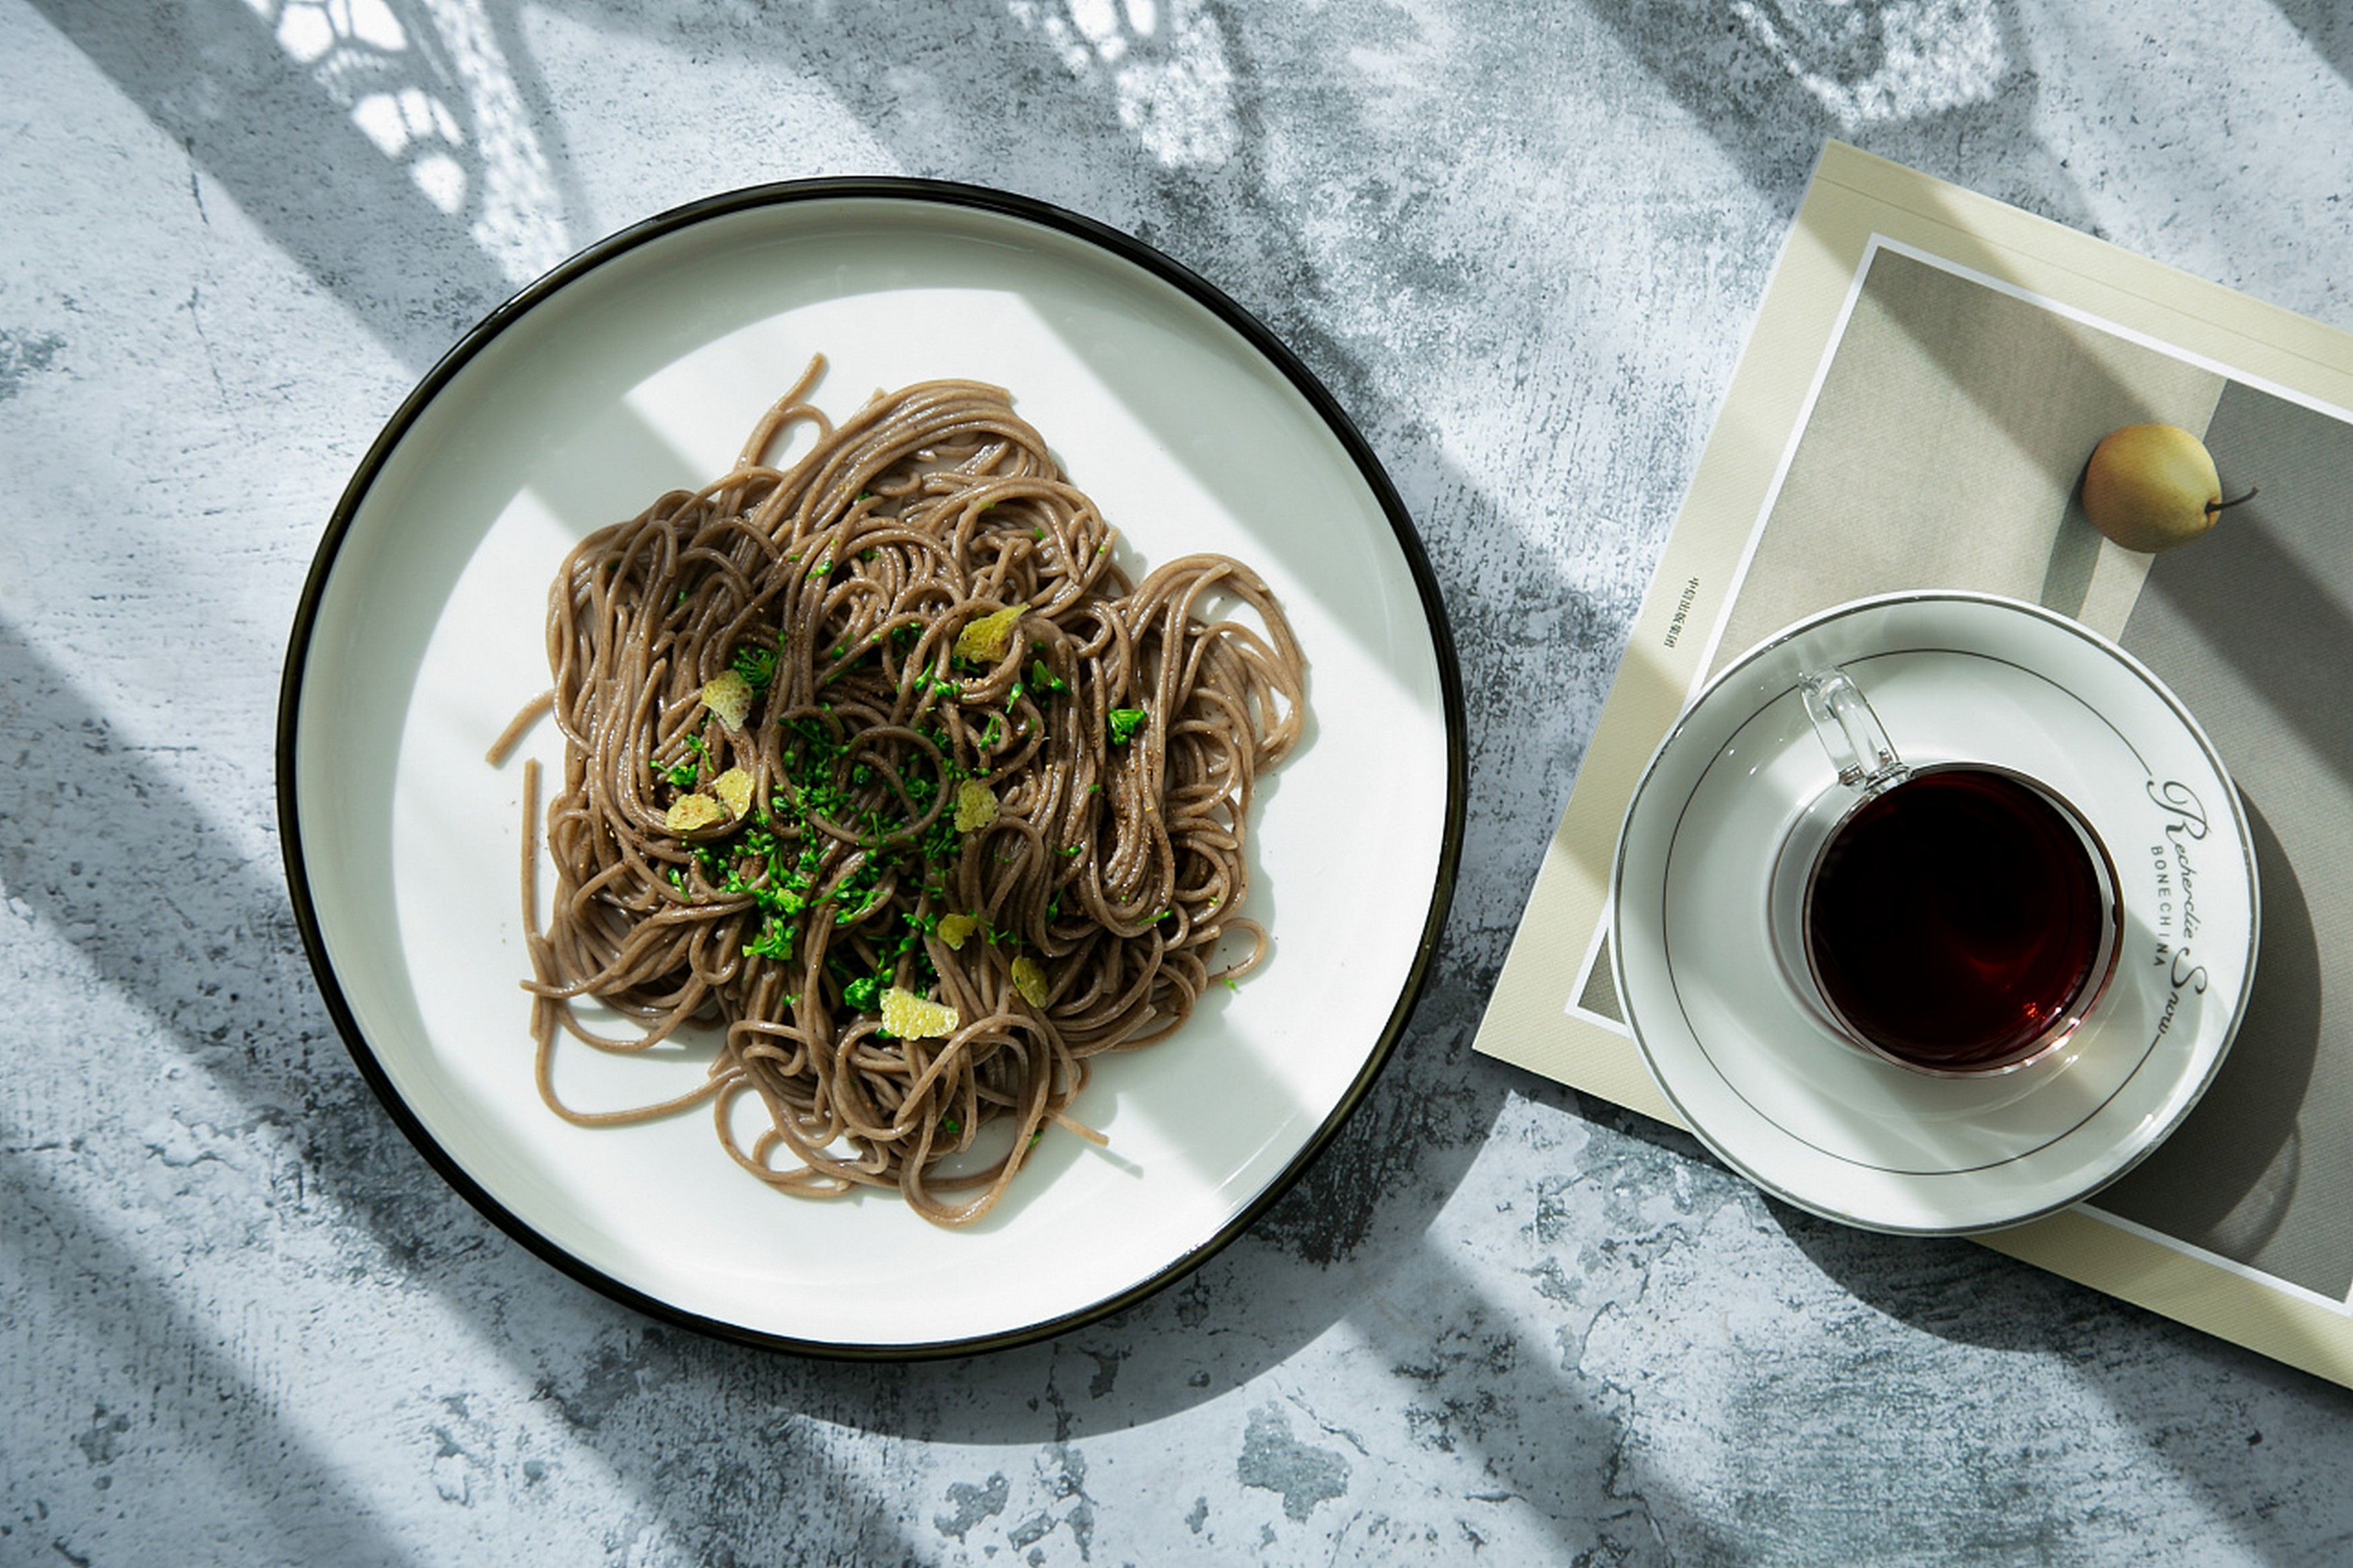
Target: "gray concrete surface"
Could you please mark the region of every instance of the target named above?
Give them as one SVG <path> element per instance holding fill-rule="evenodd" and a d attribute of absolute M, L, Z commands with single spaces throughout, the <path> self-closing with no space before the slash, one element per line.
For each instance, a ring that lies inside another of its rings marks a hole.
<path fill-rule="evenodd" d="M 2353 1559 L 2348 1394 L 1974 1248 L 1851 1235 L 1766 1203 L 1678 1137 L 1472 1055 L 1467 1041 L 1818 146 L 1833 134 L 2342 327 L 2353 327 L 2353 23 L 2325 0 L 1566 0 L 1562 5 L 1042 0 L 520 4 L 520 0 L 0 0 L 0 1563 L 2335 1563 Z M 971 1362 L 908 1367 L 819 1364 L 727 1347 L 633 1316 L 534 1261 L 438 1183 L 366 1092 L 321 1007 L 294 934 L 274 843 L 272 709 L 293 601 L 336 494 L 383 420 L 433 359 L 511 289 L 597 235 L 693 196 L 760 179 L 893 172 L 990 183 L 1066 205 L 1145 237 L 1221 284 L 1292 342 L 1360 421 L 1422 528 L 1454 617 L 1471 702 L 1474 792 L 1461 889 L 1438 976 L 1395 1063 L 1341 1142 L 1261 1226 L 1172 1292 L 1057 1342 Z"/>

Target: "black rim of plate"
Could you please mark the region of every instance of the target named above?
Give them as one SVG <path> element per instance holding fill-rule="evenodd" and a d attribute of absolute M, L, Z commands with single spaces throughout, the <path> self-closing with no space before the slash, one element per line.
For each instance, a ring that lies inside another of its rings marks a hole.
<path fill-rule="evenodd" d="M 1468 768 L 1461 677 L 1448 617 L 1427 555 L 1406 510 L 1368 444 L 1329 391 L 1260 321 L 1199 276 L 1131 236 L 1048 203 L 993 189 L 945 182 L 894 178 L 795 181 L 748 187 L 698 200 L 641 221 L 581 250 L 494 309 L 432 367 L 393 415 L 364 457 L 331 516 L 301 595 L 282 674 L 277 728 L 277 795 L 282 854 L 293 912 L 325 1005 L 360 1072 L 399 1128 L 442 1179 L 506 1234 L 555 1269 L 647 1316 L 726 1341 L 826 1359 L 908 1362 L 965 1355 L 1031 1343 L 1104 1318 L 1175 1283 L 1240 1236 L 1292 1187 L 1361 1103 L 1404 1030 L 1433 964 L 1455 882 L 1463 836 Z M 681 1309 L 594 1268 L 541 1234 L 462 1169 L 400 1095 L 363 1033 L 329 959 L 308 879 L 294 776 L 298 719 L 307 657 L 325 588 L 356 513 L 386 461 L 427 407 L 500 334 L 570 285 L 637 247 L 718 217 L 779 205 L 826 200 L 892 201 L 978 210 L 1074 237 L 1173 287 L 1206 309 L 1284 375 L 1343 446 L 1388 519 L 1419 595 L 1439 673 L 1447 734 L 1447 814 L 1427 918 L 1395 1005 L 1349 1089 L 1286 1167 L 1211 1237 L 1132 1286 L 1061 1315 L 1008 1331 L 914 1344 L 864 1344 L 806 1340 L 767 1332 Z"/>

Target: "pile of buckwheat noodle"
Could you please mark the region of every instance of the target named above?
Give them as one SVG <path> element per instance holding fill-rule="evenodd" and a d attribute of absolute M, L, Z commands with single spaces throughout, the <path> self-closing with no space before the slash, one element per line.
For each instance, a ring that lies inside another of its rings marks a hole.
<path fill-rule="evenodd" d="M 1133 584 L 1113 561 L 1113 532 L 997 387 L 941 380 L 877 395 L 837 427 L 808 401 L 822 358 L 757 422 L 733 472 L 590 535 L 568 556 L 550 591 L 547 643 L 554 689 L 519 716 L 492 758 L 550 709 L 566 742 L 564 776 L 545 812 L 554 914 L 537 930 L 537 767 L 525 763 L 524 906 L 540 1093 L 557 1113 L 583 1125 L 631 1122 L 711 1100 L 721 1142 L 740 1164 L 778 1188 L 813 1197 L 886 1186 L 934 1223 L 964 1225 L 991 1207 L 1050 1128 L 1102 1141 L 1066 1113 L 1096 1054 L 1152 1045 L 1179 1028 L 1207 986 L 1249 971 L 1267 954 L 1267 933 L 1237 912 L 1247 893 L 1244 839 L 1255 782 L 1294 745 L 1303 721 L 1304 659 L 1265 583 L 1240 562 L 1206 553 L 1166 562 Z M 725 1026 L 708 1079 L 686 1094 L 623 1111 L 566 1108 L 552 1079 L 560 1038 L 621 1054 L 645 1052 L 690 1023 Z M 755 1094 L 767 1121 L 747 1149 L 734 1136 L 734 1107 Z M 628 1029 L 599 1033 L 575 1010 L 592 998 L 631 1020 Z M 782 470 L 764 459 L 807 430 L 815 447 Z M 1218 602 L 1249 607 L 1261 628 L 1206 616 Z M 1230 931 L 1249 945 L 1221 968 L 1214 950 Z"/>

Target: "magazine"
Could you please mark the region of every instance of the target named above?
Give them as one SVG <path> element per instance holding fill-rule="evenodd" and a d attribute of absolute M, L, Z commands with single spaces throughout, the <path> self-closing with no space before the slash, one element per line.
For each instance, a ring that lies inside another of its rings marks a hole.
<path fill-rule="evenodd" d="M 1994 1247 L 2342 1384 L 2353 1384 L 2353 337 L 1843 145 L 1826 146 L 1662 561 L 1480 1031 L 1478 1050 L 1672 1122 L 1619 1012 L 1607 947 L 1609 872 L 1620 824 L 1651 753 L 1712 674 L 1784 626 L 1846 600 L 1904 589 L 1956 588 L 2007 595 L 2060 612 L 2121 643 L 2182 698 L 2232 771 L 2253 826 L 2263 905 L 2254 990 L 2224 1067 L 2185 1124 L 2125 1178 L 2064 1214 L 1979 1238 Z M 2087 456 L 2107 431 L 2145 421 L 2177 425 L 2204 439 L 2230 495 L 2256 491 L 2192 547 L 2148 556 L 2109 542 L 2083 516 L 2079 482 Z"/>

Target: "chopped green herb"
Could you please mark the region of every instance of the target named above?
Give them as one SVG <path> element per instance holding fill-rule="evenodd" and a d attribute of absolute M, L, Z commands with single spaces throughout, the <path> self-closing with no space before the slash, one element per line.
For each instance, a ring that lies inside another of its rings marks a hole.
<path fill-rule="evenodd" d="M 730 667 L 755 690 L 764 690 L 771 684 L 776 671 L 777 656 L 774 650 L 749 645 L 737 649 Z"/>
<path fill-rule="evenodd" d="M 781 962 L 788 962 L 793 959 L 797 930 L 775 915 L 764 917 L 761 932 L 754 941 L 744 945 L 743 952 L 746 957 L 764 957 Z"/>
<path fill-rule="evenodd" d="M 1148 717 L 1146 710 L 1140 708 L 1110 710 L 1107 718 L 1107 725 L 1110 740 L 1114 744 L 1124 744 L 1130 742 L 1138 730 L 1144 726 Z"/>
<path fill-rule="evenodd" d="M 879 1005 L 882 983 L 879 977 L 868 975 L 849 982 L 843 989 L 843 998 L 846 1005 L 861 1011 L 874 1011 Z"/>

